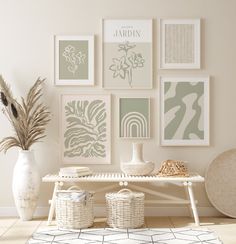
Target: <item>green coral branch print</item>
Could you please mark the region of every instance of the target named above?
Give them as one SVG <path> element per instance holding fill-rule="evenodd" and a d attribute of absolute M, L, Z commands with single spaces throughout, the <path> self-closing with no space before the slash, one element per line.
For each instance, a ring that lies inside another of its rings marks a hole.
<path fill-rule="evenodd" d="M 118 51 L 123 53 L 123 56 L 116 58 L 112 58 L 113 64 L 109 66 L 109 71 L 110 69 L 113 73 L 113 78 L 115 78 L 119 77 L 122 79 L 128 79 L 129 86 L 132 87 L 133 77 L 133 70 L 135 69 L 144 67 L 144 63 L 145 61 L 141 53 L 137 53 L 131 50 L 137 46 L 134 44 L 132 44 L 128 42 L 123 43 L 125 44 L 119 44 L 118 47 Z"/>
<path fill-rule="evenodd" d="M 76 101 L 74 100 L 69 102 L 65 106 L 65 112 L 67 125 L 66 130 L 64 134 L 64 144 L 65 148 L 64 155 L 66 157 L 79 157 L 77 156 L 88 158 L 95 157 L 106 158 L 106 150 L 105 146 L 106 138 L 106 117 L 107 115 L 105 106 L 105 102 L 101 100 L 86 101 Z"/>

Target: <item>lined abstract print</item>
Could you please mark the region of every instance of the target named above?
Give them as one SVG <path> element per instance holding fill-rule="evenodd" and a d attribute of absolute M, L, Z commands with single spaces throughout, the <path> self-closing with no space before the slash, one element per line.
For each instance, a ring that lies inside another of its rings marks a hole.
<path fill-rule="evenodd" d="M 204 82 L 168 82 L 168 81 L 164 83 L 164 140 L 204 140 Z"/>
<path fill-rule="evenodd" d="M 192 24 L 166 24 L 165 27 L 165 62 L 168 63 L 194 63 L 195 58 L 194 55 L 194 45 L 195 47 L 194 38 L 195 38 L 194 33 L 194 25 Z"/>

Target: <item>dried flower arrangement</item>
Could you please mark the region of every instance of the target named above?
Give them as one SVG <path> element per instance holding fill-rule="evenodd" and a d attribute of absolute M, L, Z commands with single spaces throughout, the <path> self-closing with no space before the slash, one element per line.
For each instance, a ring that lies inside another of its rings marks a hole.
<path fill-rule="evenodd" d="M 39 78 L 37 80 L 29 91 L 26 98 L 27 99 L 21 98 L 21 104 L 14 98 L 9 86 L 0 75 L 0 99 L 3 105 L 3 109 L 2 110 L 11 124 L 15 132 L 15 136 L 5 137 L 0 143 L 0 150 L 5 152 L 12 147 L 19 147 L 24 150 L 29 150 L 32 145 L 36 142 L 45 137 L 46 126 L 50 120 L 50 113 L 47 107 L 40 103 L 39 101 L 42 96 L 42 85 L 44 81 Z"/>

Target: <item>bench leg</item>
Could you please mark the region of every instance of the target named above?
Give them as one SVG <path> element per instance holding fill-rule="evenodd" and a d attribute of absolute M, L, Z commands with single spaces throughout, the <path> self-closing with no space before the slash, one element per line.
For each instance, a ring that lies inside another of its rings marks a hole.
<path fill-rule="evenodd" d="M 184 182 L 184 188 L 187 200 L 189 201 L 188 208 L 189 216 L 193 218 L 194 217 L 192 211 L 191 204 L 188 191 L 188 186 L 187 188 L 188 182 Z"/>
<path fill-rule="evenodd" d="M 200 224 L 199 222 L 199 218 L 197 210 L 195 201 L 194 196 L 193 190 L 192 187 L 192 183 L 190 182 L 186 182 L 188 192 L 191 205 L 191 207 L 194 219 L 196 226 L 199 226 Z"/>
<path fill-rule="evenodd" d="M 55 209 L 56 194 L 57 190 L 60 190 L 63 184 L 62 182 L 55 182 L 53 193 L 52 198 L 49 202 L 50 202 L 50 206 L 48 218 L 47 225 L 51 225 L 52 220 L 54 215 Z"/>

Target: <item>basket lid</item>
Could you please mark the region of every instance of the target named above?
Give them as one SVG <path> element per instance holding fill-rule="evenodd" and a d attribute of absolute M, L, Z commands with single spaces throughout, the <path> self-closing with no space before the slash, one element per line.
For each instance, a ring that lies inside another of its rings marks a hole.
<path fill-rule="evenodd" d="M 111 198 L 121 199 L 128 198 L 126 199 L 135 198 L 142 198 L 144 197 L 144 193 L 140 192 L 134 192 L 129 189 L 125 189 L 127 188 L 123 189 L 117 192 L 111 192 L 106 194 L 106 197 Z"/>

